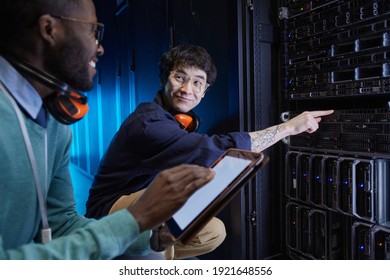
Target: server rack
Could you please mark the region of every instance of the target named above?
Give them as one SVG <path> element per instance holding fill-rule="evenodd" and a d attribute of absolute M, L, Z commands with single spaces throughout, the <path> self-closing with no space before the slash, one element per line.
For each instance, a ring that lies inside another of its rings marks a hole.
<path fill-rule="evenodd" d="M 278 11 L 282 31 L 281 57 L 282 97 L 286 110 L 283 115 L 286 120 L 306 110 L 335 109 L 334 114 L 322 118 L 319 129 L 313 134 L 305 133 L 287 138 L 287 152 L 285 156 L 285 186 L 283 195 L 285 199 L 285 251 L 290 258 L 299 259 L 390 259 L 390 200 L 389 196 L 390 138 L 390 2 L 385 0 L 320 0 L 311 1 L 285 0 Z"/>

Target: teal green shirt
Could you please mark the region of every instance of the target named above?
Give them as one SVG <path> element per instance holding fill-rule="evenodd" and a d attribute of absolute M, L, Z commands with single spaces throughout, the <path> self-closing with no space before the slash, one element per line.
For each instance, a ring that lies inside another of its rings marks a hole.
<path fill-rule="evenodd" d="M 111 259 L 125 252 L 134 255 L 141 255 L 150 251 L 149 242 L 150 232 L 139 233 L 139 226 L 133 217 L 126 209 L 105 217 L 99 220 L 88 219 L 78 214 L 76 210 L 70 175 L 68 168 L 70 148 L 72 135 L 69 127 L 59 123 L 49 114 L 46 128 L 41 127 L 29 118 L 23 116 L 33 148 L 36 160 L 43 192 L 46 199 L 49 224 L 52 229 L 53 237 L 52 241 L 44 245 L 37 242 L 39 239 L 41 218 L 32 171 L 19 123 L 13 108 L 4 93 L 0 89 L 0 235 L 0 259 Z M 48 142 L 45 146 L 45 136 Z"/>

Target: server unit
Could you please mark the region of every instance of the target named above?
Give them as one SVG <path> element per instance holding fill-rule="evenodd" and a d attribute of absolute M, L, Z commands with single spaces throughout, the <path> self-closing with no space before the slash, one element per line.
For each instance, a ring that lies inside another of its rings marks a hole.
<path fill-rule="evenodd" d="M 285 212 L 286 255 L 291 258 L 308 259 L 389 259 L 390 205 L 389 190 L 390 140 L 390 2 L 383 0 L 360 0 L 340 1 L 322 0 L 308 1 L 288 0 L 283 2 L 279 10 L 279 15 L 282 32 L 281 56 L 282 60 L 281 75 L 282 89 L 281 96 L 286 110 L 283 114 L 287 120 L 306 110 L 335 109 L 334 114 L 322 118 L 319 129 L 313 134 L 306 133 L 289 137 L 285 162 Z"/>

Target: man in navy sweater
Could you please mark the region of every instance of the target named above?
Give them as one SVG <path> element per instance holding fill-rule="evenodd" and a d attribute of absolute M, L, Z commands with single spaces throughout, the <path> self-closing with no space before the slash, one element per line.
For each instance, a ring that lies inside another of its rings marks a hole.
<path fill-rule="evenodd" d="M 101 217 L 132 204 L 160 171 L 184 163 L 196 164 L 206 167 L 212 163 L 226 150 L 230 148 L 236 148 L 260 152 L 287 136 L 296 134 L 306 131 L 310 133 L 316 131 L 322 116 L 332 114 L 333 110 L 306 112 L 284 123 L 260 131 L 250 132 L 234 132 L 223 135 L 208 135 L 197 133 L 198 120 L 192 111 L 200 102 L 206 91 L 215 81 L 217 72 L 211 57 L 204 48 L 194 45 L 180 45 L 171 49 L 162 56 L 159 67 L 162 89 L 157 92 L 154 102 L 140 104 L 136 109 L 123 123 L 113 139 L 101 162 L 97 173 L 94 179 L 87 203 L 87 217 Z M 184 258 L 208 253 L 220 245 L 226 236 L 224 225 L 219 219 L 215 218 L 210 221 L 189 246 L 178 243 L 165 252 L 166 258 Z"/>

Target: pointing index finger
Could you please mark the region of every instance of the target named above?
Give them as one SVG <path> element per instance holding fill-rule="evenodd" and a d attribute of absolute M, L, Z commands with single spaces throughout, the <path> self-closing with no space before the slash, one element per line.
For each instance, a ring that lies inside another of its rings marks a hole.
<path fill-rule="evenodd" d="M 324 110 L 322 111 L 313 111 L 311 112 L 312 116 L 316 118 L 317 117 L 319 117 L 329 115 L 333 113 L 335 111 L 333 110 Z"/>

